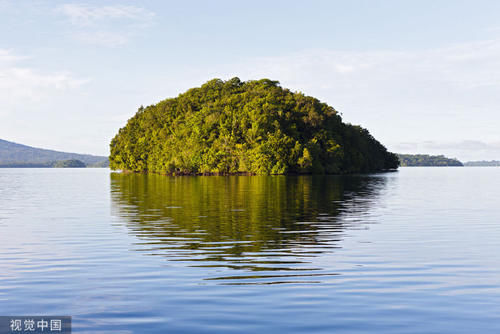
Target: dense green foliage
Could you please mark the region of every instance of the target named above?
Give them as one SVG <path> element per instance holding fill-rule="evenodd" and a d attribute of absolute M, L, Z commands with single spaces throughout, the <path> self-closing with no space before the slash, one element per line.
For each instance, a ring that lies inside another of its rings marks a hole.
<path fill-rule="evenodd" d="M 193 88 L 175 98 L 167 99 L 157 104 L 139 110 L 111 141 L 110 168 L 115 169 L 172 174 L 219 174 L 242 173 L 265 174 L 308 173 L 352 173 L 377 171 L 398 168 L 398 159 L 361 127 L 343 123 L 335 109 L 316 99 L 280 87 L 278 82 L 266 79 L 255 81 L 241 82 L 237 77 L 227 81 L 216 79 L 210 81 L 199 88 Z"/>
<path fill-rule="evenodd" d="M 466 162 L 465 161 L 464 166 L 469 167 L 500 167 L 500 161 L 494 160 L 490 161 L 472 161 Z"/>
<path fill-rule="evenodd" d="M 70 159 L 72 160 L 67 160 L 59 161 L 55 162 L 53 166 L 55 168 L 84 168 L 87 166 L 82 161 L 74 159 Z"/>
<path fill-rule="evenodd" d="M 94 164 L 107 162 L 107 157 L 63 152 L 56 151 L 37 148 L 11 142 L 0 139 L 0 167 L 53 167 L 54 162 L 64 160 L 79 160 L 86 164 Z"/>
<path fill-rule="evenodd" d="M 464 166 L 461 162 L 456 159 L 447 158 L 443 155 L 431 156 L 433 155 L 417 154 L 414 155 L 410 154 L 398 154 L 398 157 L 402 166 L 434 166 L 438 167 L 441 166 Z"/>
<path fill-rule="evenodd" d="M 106 159 L 96 163 L 91 164 L 87 164 L 87 167 L 92 168 L 108 168 L 109 166 L 109 160 L 107 157 Z"/>

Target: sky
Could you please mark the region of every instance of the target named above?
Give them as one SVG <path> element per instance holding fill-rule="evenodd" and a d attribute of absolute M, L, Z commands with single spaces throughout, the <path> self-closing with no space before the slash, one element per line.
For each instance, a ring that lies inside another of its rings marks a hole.
<path fill-rule="evenodd" d="M 283 87 L 316 97 L 340 111 L 344 121 L 363 126 L 392 152 L 442 154 L 462 160 L 500 160 L 500 20 L 500 1 L 461 0 L 380 1 L 268 1 L 79 1 L 0 0 L 0 138 L 32 146 L 72 152 L 108 155 L 110 140 L 141 105 L 147 106 L 176 95 L 214 78 L 229 79 L 236 76 L 243 80 L 267 78 L 279 81 Z"/>

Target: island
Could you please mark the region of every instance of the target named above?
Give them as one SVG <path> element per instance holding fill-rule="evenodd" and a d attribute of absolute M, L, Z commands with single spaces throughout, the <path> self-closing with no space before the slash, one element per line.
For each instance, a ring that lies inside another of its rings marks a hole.
<path fill-rule="evenodd" d="M 213 79 L 199 87 L 190 89 L 174 98 L 170 98 L 146 107 L 140 107 L 138 111 L 116 135 L 110 143 L 110 168 L 116 170 L 157 173 L 171 175 L 284 174 L 339 174 L 375 172 L 396 169 L 399 165 L 398 157 L 390 152 L 365 129 L 359 126 L 344 123 L 336 110 L 315 98 L 281 87 L 279 82 L 267 79 L 242 81 L 237 77 L 226 81 Z"/>
<path fill-rule="evenodd" d="M 426 166 L 427 167 L 444 167 L 448 166 L 457 167 L 461 167 L 464 165 L 459 160 L 455 159 L 448 158 L 443 155 L 438 155 L 416 154 L 398 154 L 401 166 L 406 167 Z"/>

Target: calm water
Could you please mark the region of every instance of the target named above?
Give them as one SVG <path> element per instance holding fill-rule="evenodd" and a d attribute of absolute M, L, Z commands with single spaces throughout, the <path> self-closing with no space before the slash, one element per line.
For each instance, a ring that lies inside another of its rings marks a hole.
<path fill-rule="evenodd" d="M 0 169 L 0 315 L 73 315 L 74 332 L 81 333 L 500 333 L 500 168 L 403 168 L 397 173 L 344 177 L 174 177 L 116 174 L 103 169 Z"/>

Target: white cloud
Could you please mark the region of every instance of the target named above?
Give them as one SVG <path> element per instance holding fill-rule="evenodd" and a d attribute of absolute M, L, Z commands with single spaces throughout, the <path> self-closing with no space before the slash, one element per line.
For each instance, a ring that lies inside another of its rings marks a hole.
<path fill-rule="evenodd" d="M 345 120 L 366 127 L 379 139 L 391 149 L 396 150 L 398 144 L 404 142 L 422 142 L 427 141 L 460 143 L 465 139 L 475 140 L 490 143 L 500 142 L 498 127 L 500 123 L 500 79 L 500 40 L 495 39 L 452 45 L 433 49 L 396 51 L 392 50 L 348 51 L 322 49 L 308 50 L 282 56 L 254 58 L 228 65 L 218 71 L 200 70 L 203 80 L 212 77 L 228 78 L 236 75 L 245 80 L 249 79 L 268 78 L 280 81 L 283 86 L 317 97 L 341 111 Z M 500 159 L 500 152 L 490 149 L 483 153 L 498 154 L 496 158 Z M 443 154 L 452 149 L 442 146 Z"/>
<path fill-rule="evenodd" d="M 287 83 L 298 86 L 317 89 L 319 80 L 324 88 L 338 89 L 347 86 L 355 86 L 361 88 L 369 86 L 378 90 L 386 90 L 397 87 L 402 88 L 399 84 L 403 82 L 405 87 L 414 88 L 414 84 L 445 84 L 457 88 L 473 88 L 500 84 L 496 78 L 500 71 L 500 40 L 491 40 L 428 50 L 406 51 L 364 51 L 357 52 L 322 50 L 309 50 L 290 55 L 278 57 L 265 57 L 249 60 L 243 74 L 254 76 L 274 76 Z M 243 64 L 234 64 L 239 67 Z"/>
<path fill-rule="evenodd" d="M 76 78 L 71 73 L 65 72 L 56 72 L 46 73 L 20 64 L 21 60 L 27 58 L 15 55 L 11 50 L 0 49 L 0 103 L 3 105 L 2 110 L 3 113 L 9 112 L 9 107 L 19 105 L 21 100 L 23 105 L 31 101 L 40 102 L 46 97 L 57 92 L 62 92 L 76 88 L 86 83 L 89 80 Z"/>
<path fill-rule="evenodd" d="M 76 25 L 88 25 L 96 23 L 99 21 L 108 20 L 126 19 L 139 21 L 148 20 L 154 17 L 154 13 L 143 8 L 134 6 L 125 6 L 121 5 L 111 6 L 92 6 L 81 4 L 66 4 L 59 7 L 58 10 L 71 20 L 71 22 Z"/>
<path fill-rule="evenodd" d="M 66 4 L 58 7 L 56 11 L 67 19 L 71 25 L 70 32 L 74 38 L 87 44 L 109 47 L 114 47 L 126 44 L 130 39 L 152 23 L 155 16 L 155 13 L 140 7 L 119 5 L 109 6 L 93 6 L 74 3 L 76 4 Z"/>
<path fill-rule="evenodd" d="M 16 55 L 13 54 L 12 50 L 6 49 L 0 49 L 0 65 L 8 63 L 12 63 L 23 59 L 26 59 L 26 57 L 23 57 Z"/>
<path fill-rule="evenodd" d="M 75 35 L 77 39 L 85 43 L 99 46 L 114 47 L 120 46 L 126 44 L 130 38 L 124 34 L 112 32 L 100 31 L 96 31 L 94 32 L 82 32 Z"/>

